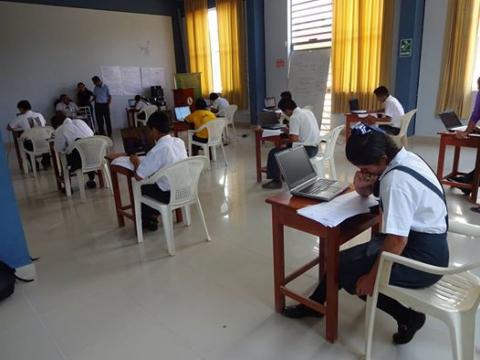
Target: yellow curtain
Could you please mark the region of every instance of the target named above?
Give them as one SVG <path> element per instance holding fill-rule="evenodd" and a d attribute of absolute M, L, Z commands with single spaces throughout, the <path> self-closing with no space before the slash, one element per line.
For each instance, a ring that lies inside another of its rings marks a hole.
<path fill-rule="evenodd" d="M 208 5 L 207 0 L 184 0 L 186 28 L 188 47 L 189 63 L 191 72 L 201 72 L 201 80 L 202 96 L 207 97 L 209 92 L 213 87 L 212 67 L 209 32 L 208 19 Z"/>
<path fill-rule="evenodd" d="M 246 73 L 245 34 L 244 0 L 217 0 L 216 3 L 220 56 L 220 67 L 221 73 L 222 93 L 232 104 L 236 104 L 241 108 L 247 108 L 247 94 Z"/>
<path fill-rule="evenodd" d="M 373 90 L 381 84 L 389 87 L 391 74 L 392 42 L 392 29 L 394 5 L 394 0 L 334 0 L 333 6 L 332 53 L 332 112 L 345 112 L 348 107 L 348 100 L 353 97 L 358 98 L 362 107 L 368 109 L 378 108 L 379 106 L 373 94 Z"/>
<path fill-rule="evenodd" d="M 480 0 L 449 0 L 447 20 L 445 31 L 441 79 L 437 97 L 437 113 L 444 111 L 448 109 L 452 109 L 462 117 L 468 117 L 470 109 L 472 76 L 476 37 L 479 18 Z"/>

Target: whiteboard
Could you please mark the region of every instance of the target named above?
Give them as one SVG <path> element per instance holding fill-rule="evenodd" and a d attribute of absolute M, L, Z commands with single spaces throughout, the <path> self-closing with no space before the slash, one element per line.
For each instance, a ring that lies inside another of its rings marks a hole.
<path fill-rule="evenodd" d="M 324 100 L 327 86 L 328 72 L 330 60 L 330 49 L 319 49 L 317 50 L 310 50 L 294 51 L 291 56 L 289 62 L 288 87 L 292 94 L 293 99 L 299 107 L 309 106 L 313 106 L 313 111 L 320 124 L 322 117 Z"/>

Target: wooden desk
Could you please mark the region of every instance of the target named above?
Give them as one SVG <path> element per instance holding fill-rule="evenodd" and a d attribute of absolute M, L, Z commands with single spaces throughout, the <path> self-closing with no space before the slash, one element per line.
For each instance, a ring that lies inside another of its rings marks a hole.
<path fill-rule="evenodd" d="M 360 114 L 346 113 L 344 114 L 346 119 L 345 124 L 345 138 L 347 141 L 351 134 L 351 125 L 360 122 L 365 119 L 365 114 L 366 116 L 370 113 L 364 114 Z M 388 124 L 391 122 L 385 120 L 381 118 L 376 119 L 376 124 Z M 361 117 L 358 115 L 363 115 L 364 117 Z"/>
<path fill-rule="evenodd" d="M 437 167 L 437 176 L 442 184 L 471 190 L 470 200 L 475 203 L 477 200 L 478 192 L 478 188 L 480 184 L 480 136 L 470 136 L 465 139 L 458 139 L 453 132 L 440 132 L 440 143 Z M 473 182 L 469 184 L 456 182 L 447 180 L 448 177 L 460 175 L 464 175 L 464 173 L 460 173 L 458 169 L 461 147 L 475 148 L 477 150 L 476 159 L 474 166 L 475 171 L 474 173 Z M 455 146 L 453 166 L 452 172 L 444 176 L 444 170 L 445 152 L 447 146 Z"/>
<path fill-rule="evenodd" d="M 132 180 L 135 176 L 134 172 L 121 166 L 112 165 L 112 161 L 119 156 L 126 156 L 126 153 L 115 153 L 105 156 L 105 157 L 109 164 L 113 190 L 118 223 L 119 227 L 125 227 L 125 217 L 135 222 L 134 196 L 133 193 Z M 122 204 L 122 200 L 118 177 L 119 174 L 126 176 L 128 186 L 129 198 L 130 203 L 125 205 Z M 177 222 L 182 222 L 183 220 L 181 209 L 175 210 Z"/>
<path fill-rule="evenodd" d="M 262 167 L 261 152 L 261 146 L 264 141 L 273 142 L 276 148 L 280 148 L 287 145 L 291 143 L 290 139 L 280 136 L 276 136 L 262 137 L 263 131 L 262 127 L 258 127 L 254 129 L 255 135 L 255 140 L 256 162 L 256 170 L 257 182 L 262 182 L 262 172 L 266 172 L 266 167 Z"/>
<path fill-rule="evenodd" d="M 130 127 L 135 127 L 135 113 L 136 113 L 139 111 L 134 108 L 130 107 L 126 107 L 125 109 L 127 118 L 127 126 Z"/>
<path fill-rule="evenodd" d="M 194 128 L 192 123 L 176 121 L 176 120 L 171 122 L 171 130 L 174 134 L 175 137 L 178 137 L 178 133 L 180 132 L 184 132 Z"/>
<path fill-rule="evenodd" d="M 12 134 L 15 150 L 17 158 L 17 161 L 20 169 L 23 173 L 23 162 L 22 157 L 20 151 L 18 139 L 19 139 L 23 132 L 23 130 L 15 130 L 8 128 L 8 129 Z"/>
<path fill-rule="evenodd" d="M 274 284 L 275 310 L 281 314 L 285 306 L 285 297 L 287 296 L 325 315 L 326 321 L 326 340 L 333 343 L 337 339 L 338 329 L 338 291 L 339 246 L 367 229 L 372 228 L 373 233 L 377 232 L 380 224 L 380 214 L 364 214 L 348 219 L 338 226 L 333 228 L 326 227 L 314 221 L 297 214 L 298 209 L 318 203 L 314 200 L 305 198 L 295 197 L 287 193 L 283 193 L 266 199 L 272 207 L 273 252 L 274 270 Z M 290 274 L 285 275 L 284 232 L 284 225 L 319 237 L 319 256 Z M 287 288 L 287 284 L 316 265 L 319 265 L 319 279 L 326 275 L 326 305 L 314 301 Z"/>

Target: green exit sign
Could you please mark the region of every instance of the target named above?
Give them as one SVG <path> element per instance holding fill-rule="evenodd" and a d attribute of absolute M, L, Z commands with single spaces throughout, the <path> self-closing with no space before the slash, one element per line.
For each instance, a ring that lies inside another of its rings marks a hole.
<path fill-rule="evenodd" d="M 410 38 L 406 39 L 400 39 L 400 47 L 399 56 L 402 57 L 410 57 L 412 54 L 412 39 Z"/>

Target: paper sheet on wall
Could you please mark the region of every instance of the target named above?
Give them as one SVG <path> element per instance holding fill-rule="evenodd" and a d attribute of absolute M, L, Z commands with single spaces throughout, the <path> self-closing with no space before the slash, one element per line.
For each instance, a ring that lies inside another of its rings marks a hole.
<path fill-rule="evenodd" d="M 297 213 L 303 216 L 318 222 L 328 227 L 333 227 L 338 225 L 348 218 L 364 213 L 369 213 L 371 207 L 378 205 L 378 201 L 372 196 L 366 198 L 362 197 L 355 192 L 350 192 L 346 194 L 341 195 L 328 202 L 306 207 L 298 210 Z"/>
<path fill-rule="evenodd" d="M 120 68 L 123 90 L 123 95 L 133 95 L 142 94 L 143 91 L 142 88 L 140 70 L 140 68 L 131 66 L 129 67 L 122 67 Z"/>
<path fill-rule="evenodd" d="M 109 87 L 111 95 L 123 95 L 123 89 L 121 71 L 119 66 L 101 66 L 102 81 Z"/>
<path fill-rule="evenodd" d="M 165 69 L 160 67 L 141 67 L 141 80 L 142 88 L 148 88 L 152 86 L 160 85 L 164 87 L 166 83 L 165 82 Z"/>

